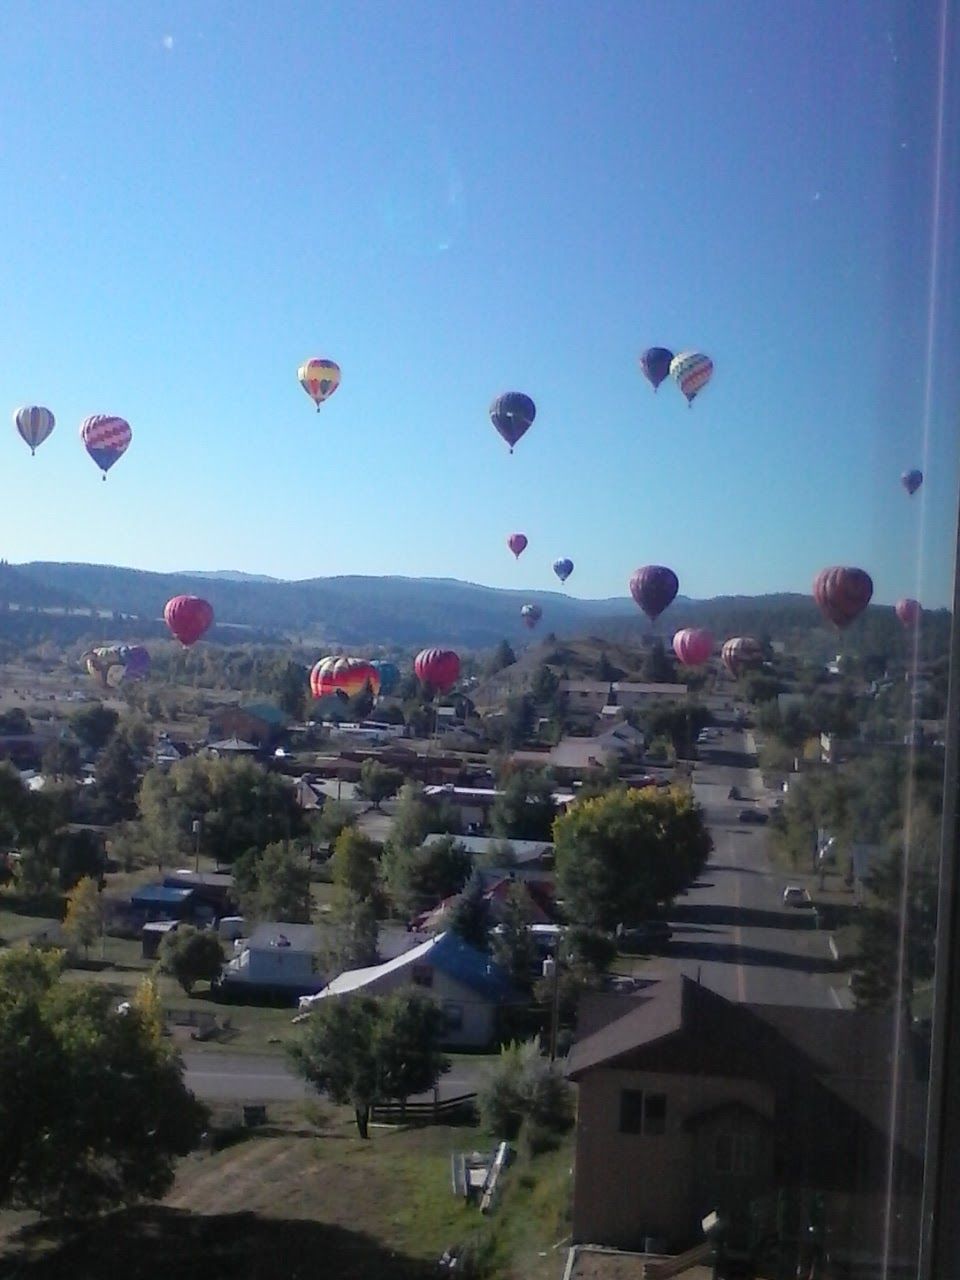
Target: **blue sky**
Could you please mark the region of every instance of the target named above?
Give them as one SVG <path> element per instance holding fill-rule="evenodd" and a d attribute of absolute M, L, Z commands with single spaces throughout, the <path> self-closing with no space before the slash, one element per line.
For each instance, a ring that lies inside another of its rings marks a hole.
<path fill-rule="evenodd" d="M 48 404 L 59 424 L 33 460 L 10 424 L 3 448 L 5 558 L 104 561 L 148 569 L 229 568 L 296 578 L 348 573 L 459 577 L 498 586 L 553 588 L 552 560 L 570 555 L 577 567 L 566 589 L 578 596 L 624 595 L 631 570 L 650 561 L 673 566 L 688 596 L 806 589 L 824 564 L 858 564 L 872 572 L 880 602 L 916 594 L 931 606 L 948 600 L 958 485 L 956 209 L 940 211 L 941 293 L 927 394 L 928 287 L 934 234 L 936 7 L 862 2 L 692 4 L 685 19 L 670 3 L 321 3 L 27 4 L 13 0 L 0 53 L 0 244 L 0 404 Z M 655 396 L 638 371 L 637 353 L 654 343 L 709 352 L 717 373 L 691 410 L 670 382 Z M 80 419 L 98 411 L 127 417 L 135 438 L 104 484 L 77 439 Z M 488 421 L 490 399 L 511 388 L 534 396 L 539 417 L 512 457 Z M 318 415 L 296 381 L 297 364 L 313 354 L 337 360 L 344 382 Z M 926 485 L 911 501 L 898 486 L 901 470 L 922 466 Z M 516 562 L 504 542 L 517 529 L 531 540 Z M 949 147 L 940 180 L 956 188 L 956 149 Z"/>

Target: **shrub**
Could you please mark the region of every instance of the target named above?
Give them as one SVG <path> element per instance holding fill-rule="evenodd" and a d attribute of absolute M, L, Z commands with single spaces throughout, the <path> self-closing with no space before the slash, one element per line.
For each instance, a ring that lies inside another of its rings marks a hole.
<path fill-rule="evenodd" d="M 489 1131 L 508 1140 L 515 1140 L 524 1124 L 532 1125 L 529 1141 L 535 1145 L 542 1144 L 546 1134 L 559 1134 L 568 1130 L 573 1121 L 572 1092 L 562 1076 L 559 1066 L 543 1058 L 535 1040 L 520 1043 L 512 1043 L 501 1051 L 500 1059 L 478 1091 L 478 1105 L 482 1124 Z"/>

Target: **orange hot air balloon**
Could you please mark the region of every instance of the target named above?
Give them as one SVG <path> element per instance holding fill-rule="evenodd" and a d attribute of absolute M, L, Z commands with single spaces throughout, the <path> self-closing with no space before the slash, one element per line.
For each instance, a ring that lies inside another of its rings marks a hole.
<path fill-rule="evenodd" d="M 380 694 L 380 673 L 373 664 L 363 659 L 339 656 L 328 656 L 318 661 L 310 672 L 310 684 L 312 695 L 316 699 L 326 696 L 337 695 L 347 698 L 357 695 L 368 686 L 374 698 Z"/>

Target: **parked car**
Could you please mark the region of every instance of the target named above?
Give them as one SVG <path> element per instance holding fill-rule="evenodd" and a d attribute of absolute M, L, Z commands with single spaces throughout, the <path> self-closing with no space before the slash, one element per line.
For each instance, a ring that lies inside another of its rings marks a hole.
<path fill-rule="evenodd" d="M 787 885 L 784 889 L 782 897 L 784 906 L 799 907 L 807 907 L 811 905 L 811 900 L 808 891 L 799 885 Z"/>
<path fill-rule="evenodd" d="M 738 820 L 741 823 L 756 824 L 765 824 L 768 820 L 768 815 L 765 811 L 756 809 L 743 809 L 739 811 Z"/>
<path fill-rule="evenodd" d="M 668 944 L 672 936 L 672 929 L 665 920 L 649 920 L 632 927 L 626 927 L 621 924 L 617 926 L 616 937 L 618 949 L 622 952 L 647 952 L 663 948 Z"/>

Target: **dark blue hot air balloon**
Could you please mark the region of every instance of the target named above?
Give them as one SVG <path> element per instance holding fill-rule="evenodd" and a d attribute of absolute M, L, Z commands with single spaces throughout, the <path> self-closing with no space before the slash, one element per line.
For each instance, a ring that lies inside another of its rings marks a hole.
<path fill-rule="evenodd" d="M 493 402 L 490 409 L 490 416 L 494 426 L 503 439 L 509 444 L 511 453 L 515 445 L 528 429 L 536 416 L 536 408 L 532 399 L 525 394 L 517 392 L 507 392 L 497 397 Z"/>
<path fill-rule="evenodd" d="M 572 573 L 574 569 L 574 563 L 568 558 L 562 558 L 557 560 L 553 564 L 553 571 L 561 582 L 565 582 Z"/>

